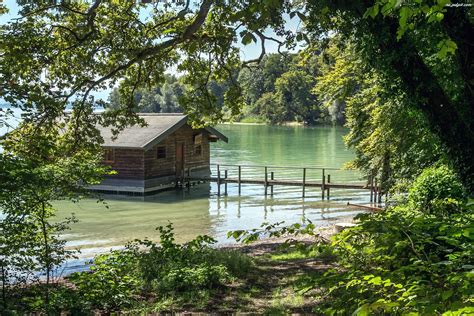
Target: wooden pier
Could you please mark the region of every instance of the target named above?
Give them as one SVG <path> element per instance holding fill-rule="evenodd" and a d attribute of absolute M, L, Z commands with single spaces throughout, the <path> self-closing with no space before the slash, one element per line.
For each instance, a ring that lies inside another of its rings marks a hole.
<path fill-rule="evenodd" d="M 348 171 L 336 168 L 308 167 L 280 166 L 248 165 L 243 165 L 215 164 L 211 177 L 193 177 L 192 170 L 188 170 L 185 181 L 189 184 L 193 181 L 208 181 L 217 183 L 217 193 L 219 197 L 222 193 L 222 185 L 224 188 L 224 196 L 228 194 L 227 183 L 237 184 L 238 188 L 238 194 L 241 195 L 241 188 L 243 184 L 259 185 L 263 185 L 265 196 L 274 194 L 273 186 L 284 186 L 301 187 L 303 199 L 306 194 L 306 188 L 320 188 L 322 199 L 329 199 L 331 190 L 338 189 L 370 190 L 370 202 L 380 203 L 382 193 L 381 189 L 377 184 L 377 180 L 371 175 L 366 183 L 347 183 L 331 181 L 331 173 L 339 173 Z"/>

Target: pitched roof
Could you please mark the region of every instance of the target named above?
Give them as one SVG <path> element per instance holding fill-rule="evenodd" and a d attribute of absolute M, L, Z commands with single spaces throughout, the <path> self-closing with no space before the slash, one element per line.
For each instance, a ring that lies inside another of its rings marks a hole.
<path fill-rule="evenodd" d="M 137 125 L 127 127 L 120 132 L 114 140 L 110 127 L 104 127 L 100 126 L 99 130 L 104 140 L 103 147 L 126 148 L 135 148 L 148 149 L 160 142 L 187 123 L 187 116 L 180 113 L 168 113 L 164 114 L 148 113 L 141 114 L 140 112 L 139 117 L 143 119 L 148 125 L 144 127 Z M 212 135 L 228 143 L 228 138 L 210 126 L 203 128 Z"/>

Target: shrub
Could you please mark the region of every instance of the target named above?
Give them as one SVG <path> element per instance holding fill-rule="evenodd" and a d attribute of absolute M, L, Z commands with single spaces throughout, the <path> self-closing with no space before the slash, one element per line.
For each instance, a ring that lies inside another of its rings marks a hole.
<path fill-rule="evenodd" d="M 72 274 L 68 278 L 76 287 L 75 293 L 79 299 L 75 308 L 82 310 L 88 310 L 99 309 L 109 311 L 114 311 L 133 306 L 137 301 L 138 295 L 140 294 L 141 284 L 137 267 L 138 260 L 137 253 L 134 249 L 128 249 L 124 251 L 116 250 L 106 254 L 99 255 L 94 258 L 94 265 L 90 267 L 90 272 L 80 272 Z"/>
<path fill-rule="evenodd" d="M 75 286 L 78 297 L 83 310 L 91 310 L 96 309 L 111 311 L 129 309 L 144 303 L 151 299 L 155 301 L 165 300 L 173 296 L 185 299 L 191 297 L 190 293 L 194 293 L 220 287 L 249 271 L 253 263 L 250 258 L 236 252 L 218 250 L 210 247 L 216 241 L 208 236 L 199 236 L 187 244 L 179 244 L 175 243 L 173 228 L 171 224 L 167 226 L 157 228 L 160 233 L 160 244 L 149 240 L 137 240 L 128 244 L 124 250 L 116 251 L 96 257 L 90 272 L 83 272 L 72 275 L 69 279 Z"/>
<path fill-rule="evenodd" d="M 409 200 L 414 208 L 418 210 L 423 210 L 427 212 L 434 212 L 440 209 L 453 211 L 453 207 L 457 204 L 461 204 L 467 200 L 467 194 L 457 176 L 452 170 L 445 166 L 441 166 L 439 167 L 433 167 L 425 169 L 415 181 L 409 191 Z"/>
<path fill-rule="evenodd" d="M 443 313 L 451 315 L 460 315 L 474 312 L 472 296 L 474 292 L 474 214 L 466 202 L 464 190 L 454 174 L 446 167 L 426 169 L 415 182 L 409 193 L 409 201 L 380 213 L 359 215 L 360 222 L 358 226 L 345 230 L 335 236 L 331 246 L 336 256 L 339 269 L 330 270 L 321 277 L 313 279 L 313 286 L 325 288 L 323 303 L 319 305 L 316 311 L 325 314 L 408 314 L 437 315 Z"/>

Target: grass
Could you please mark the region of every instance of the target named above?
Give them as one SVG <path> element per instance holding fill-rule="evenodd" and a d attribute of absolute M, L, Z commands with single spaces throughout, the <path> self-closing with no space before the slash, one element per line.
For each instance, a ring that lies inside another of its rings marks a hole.
<path fill-rule="evenodd" d="M 242 118 L 239 122 L 242 123 L 251 123 L 255 124 L 257 123 L 261 124 L 266 123 L 268 122 L 263 117 L 257 116 L 251 115 L 253 116 L 247 116 Z"/>
<path fill-rule="evenodd" d="M 280 249 L 273 243 L 259 244 L 243 246 L 240 250 L 214 249 L 207 254 L 205 260 L 211 265 L 225 265 L 233 277 L 229 279 L 223 284 L 217 284 L 207 287 L 163 290 L 145 295 L 139 295 L 131 306 L 121 312 L 133 314 L 174 313 L 184 312 L 225 314 L 244 313 L 271 315 L 284 315 L 294 313 L 308 314 L 312 312 L 317 300 L 309 293 L 301 292 L 299 288 L 304 288 L 312 276 L 318 275 L 330 267 L 320 257 L 319 249 L 315 249 L 305 252 L 298 249 Z M 82 303 L 78 293 L 71 293 L 68 297 L 77 299 L 70 305 L 80 308 Z M 76 292 L 73 288 L 65 287 L 65 290 Z"/>
<path fill-rule="evenodd" d="M 319 253 L 316 249 L 314 249 L 308 252 L 306 251 L 296 250 L 288 252 L 279 253 L 273 254 L 270 255 L 270 259 L 274 261 L 288 261 L 295 260 L 312 258 L 316 257 Z"/>
<path fill-rule="evenodd" d="M 167 312 L 178 312 L 182 311 L 200 313 L 212 313 L 223 314 L 246 313 L 268 315 L 285 315 L 295 313 L 307 314 L 311 313 L 317 301 L 311 293 L 300 291 L 314 277 L 320 275 L 330 266 L 318 257 L 322 254 L 315 250 L 306 252 L 296 249 L 279 250 L 263 253 L 255 251 L 261 255 L 254 256 L 254 251 L 249 251 L 250 255 L 244 255 L 222 249 L 216 260 L 220 262 L 224 261 L 233 265 L 232 270 L 237 271 L 241 266 L 242 270 L 238 278 L 232 282 L 222 287 L 196 291 L 183 295 L 179 293 L 175 296 L 170 296 L 145 307 L 139 310 L 140 313 Z"/>

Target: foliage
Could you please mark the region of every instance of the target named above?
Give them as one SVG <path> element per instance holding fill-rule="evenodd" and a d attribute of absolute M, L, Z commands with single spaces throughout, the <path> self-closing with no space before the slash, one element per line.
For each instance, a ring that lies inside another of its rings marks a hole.
<path fill-rule="evenodd" d="M 304 223 L 303 224 L 297 223 L 287 226 L 283 225 L 284 221 L 271 224 L 265 222 L 261 224 L 260 228 L 257 228 L 249 230 L 242 230 L 230 231 L 226 234 L 228 238 L 232 238 L 241 243 L 248 244 L 256 241 L 261 238 L 268 237 L 266 238 L 279 237 L 289 235 L 297 236 L 301 234 L 318 237 L 320 236 L 315 232 L 315 225 L 311 221 L 307 220 L 308 224 Z M 288 243 L 293 242 L 289 238 Z"/>
<path fill-rule="evenodd" d="M 327 299 L 332 305 L 324 304 L 318 309 L 328 314 L 339 313 L 343 311 L 363 314 L 386 313 L 400 313 L 417 312 L 423 314 L 435 314 L 472 306 L 472 288 L 474 244 L 472 234 L 474 227 L 474 218 L 468 209 L 448 217 L 431 215 L 413 210 L 406 206 L 398 206 L 381 214 L 363 215 L 358 227 L 346 230 L 335 238 L 333 245 L 342 271 L 329 271 L 322 278 L 314 280 L 319 285 L 327 288 Z"/>
<path fill-rule="evenodd" d="M 244 68 L 239 71 L 236 80 L 242 88 L 242 96 L 246 103 L 239 118 L 241 122 L 247 117 L 256 117 L 258 121 L 266 121 L 272 124 L 278 124 L 287 121 L 295 121 L 313 124 L 321 119 L 316 98 L 311 91 L 315 83 L 314 76 L 315 68 L 317 68 L 316 59 L 309 59 L 303 62 L 298 54 L 269 54 L 263 58 L 257 66 L 250 68 Z M 167 75 L 163 85 L 146 89 L 137 89 L 134 99 L 137 104 L 136 112 L 177 112 L 182 111 L 178 101 L 190 87 L 185 85 L 182 79 Z M 228 80 L 223 82 L 209 81 L 209 88 L 218 107 L 226 111 L 225 98 L 225 93 L 233 83 Z M 112 109 L 119 109 L 125 100 L 120 100 L 119 88 L 115 88 L 110 94 L 108 107 Z M 225 119 L 232 119 L 231 114 L 226 112 Z"/>
<path fill-rule="evenodd" d="M 331 121 L 335 124 L 341 124 L 345 123 L 345 115 L 346 99 L 354 93 L 363 83 L 360 75 L 362 71 L 360 64 L 354 61 L 354 54 L 351 49 L 350 44 L 346 44 L 347 48 L 341 48 L 342 44 L 339 37 L 335 36 L 329 40 L 329 44 L 321 49 L 318 58 L 319 71 L 317 81 L 313 91 L 322 102 L 322 107 L 326 109 Z M 306 54 L 311 54 L 318 47 L 307 51 Z"/>
<path fill-rule="evenodd" d="M 340 267 L 328 271 L 323 275 L 306 280 L 300 287 L 307 290 L 315 287 L 322 288 L 324 299 L 315 312 L 331 315 L 353 313 L 360 315 L 375 314 L 399 314 L 416 313 L 429 315 L 445 313 L 455 315 L 472 312 L 472 306 L 474 255 L 474 217 L 472 207 L 465 204 L 464 196 L 459 190 L 459 182 L 447 168 L 442 167 L 435 169 L 431 168 L 424 171 L 416 181 L 411 191 L 416 202 L 434 198 L 427 206 L 431 208 L 439 197 L 423 186 L 428 178 L 442 182 L 446 178 L 456 183 L 449 182 L 455 190 L 450 191 L 438 190 L 442 197 L 451 203 L 437 204 L 437 212 L 430 212 L 420 203 L 415 209 L 412 202 L 398 205 L 381 213 L 358 215 L 359 224 L 336 235 L 330 247 Z"/>
<path fill-rule="evenodd" d="M 179 98 L 183 95 L 185 87 L 179 81 L 175 76 L 166 76 L 164 83 L 160 86 L 149 89 L 140 89 L 135 92 L 134 100 L 137 104 L 136 112 L 174 113 L 183 112 L 179 104 Z M 114 88 L 109 95 L 109 103 L 107 106 L 108 109 L 119 109 L 123 106 L 122 102 L 126 102 L 126 100 L 121 100 L 120 95 L 119 88 Z"/>
<path fill-rule="evenodd" d="M 2 221 L 2 252 L 8 256 L 1 269 L 16 273 L 19 267 L 30 273 L 42 265 L 48 272 L 67 257 L 55 233 L 66 226 L 54 228 L 48 221 L 55 214 L 49 202 L 56 197 L 76 199 L 81 191 L 79 184 L 92 183 L 107 171 L 98 164 L 100 136 L 96 125 L 112 126 L 117 131 L 127 125 L 141 123 L 135 114 L 138 105 L 135 92 L 143 88 L 160 87 L 165 80 L 167 67 L 174 66 L 183 75 L 182 82 L 187 88 L 180 99 L 180 103 L 197 125 L 220 121 L 225 115 L 238 116 L 244 104 L 242 90 L 237 81 L 238 70 L 244 65 L 256 65 L 263 59 L 241 62 L 237 43 L 248 44 L 259 41 L 265 54 L 265 41 L 274 41 L 280 47 L 293 48 L 298 40 L 312 42 L 336 33 L 353 42 L 355 52 L 369 68 L 363 68 L 365 85 L 360 91 L 360 101 L 346 104 L 350 124 L 354 127 L 353 141 L 360 147 L 361 164 L 375 164 L 383 179 L 389 179 L 392 171 L 403 173 L 406 166 L 420 169 L 439 155 L 439 146 L 470 192 L 474 191 L 473 75 L 474 71 L 473 47 L 469 41 L 473 32 L 472 21 L 473 8 L 450 7 L 449 1 L 302 1 L 218 1 L 204 0 L 192 5 L 187 1 L 148 4 L 144 1 L 83 1 L 64 1 L 52 4 L 48 1 L 19 1 L 20 17 L 1 25 L 0 97 L 23 111 L 24 125 L 17 131 L 6 136 L 2 144 L 6 149 L 2 156 L 1 208 L 8 214 Z M 465 252 L 472 256 L 462 222 L 469 223 L 468 212 L 404 212 L 402 207 L 398 209 L 401 223 L 386 215 L 389 234 L 374 229 L 375 237 L 360 235 L 368 242 L 359 246 L 361 258 L 374 252 L 372 243 L 401 242 L 401 255 L 415 253 L 408 261 L 408 275 L 396 261 L 374 261 L 382 270 L 406 277 L 401 286 L 421 297 L 418 306 L 421 311 L 439 310 L 442 298 L 422 282 L 444 289 L 444 297 L 465 304 L 464 285 L 459 279 Z M 107 104 L 93 97 L 94 92 L 115 86 L 119 82 L 120 107 L 96 116 L 93 109 Z M 299 18 L 307 29 L 295 32 L 287 31 L 284 21 L 287 15 Z M 420 249 L 430 256 L 420 259 L 400 232 L 400 227 L 408 229 L 415 249 Z M 410 309 L 411 296 L 403 298 L 387 308 Z M 221 98 L 214 94 L 211 83 L 229 84 Z M 265 74 L 263 78 L 275 78 L 263 84 L 270 94 L 274 91 L 276 78 Z M 421 300 L 427 292 L 438 300 L 432 305 Z M 285 106 L 277 106 L 274 117 L 285 118 Z M 355 279 L 367 284 L 380 283 L 377 277 L 370 283 L 354 271 Z M 277 63 L 269 65 L 273 74 L 281 71 Z M 448 203 L 450 208 L 464 208 L 462 202 Z M 396 130 L 414 131 L 407 138 Z M 354 305 L 360 297 L 356 295 L 346 301 Z M 392 247 L 374 249 L 385 255 Z M 451 262 L 445 271 L 438 271 L 445 261 Z M 279 38 L 273 38 L 263 33 L 272 30 Z M 267 98 L 266 106 L 282 101 Z M 155 105 L 153 98 L 146 98 L 146 103 Z M 443 251 L 459 254 L 455 259 Z M 49 290 L 46 286 L 45 299 L 47 306 Z M 253 99 L 262 91 L 252 91 Z M 6 11 L 5 5 L 1 5 L 0 14 Z M 433 234 L 425 238 L 424 230 Z M 446 221 L 451 227 L 441 226 Z M 3 306 L 8 301 L 3 295 Z M 72 113 L 63 113 L 67 107 Z M 438 203 L 436 207 L 449 207 Z"/>
<path fill-rule="evenodd" d="M 302 71 L 314 77 L 319 67 L 301 66 L 302 61 L 314 64 L 312 57 L 297 59 L 295 67 L 279 62 L 286 57 L 277 55 L 265 58 L 265 43 L 271 41 L 277 44 L 279 50 L 294 48 L 298 41 L 306 42 L 317 55 L 320 40 L 333 35 L 341 36 L 343 41 L 351 40 L 356 54 L 369 66 L 363 72 L 374 71 L 379 85 L 384 87 L 384 96 L 402 97 L 403 113 L 413 115 L 405 106 L 416 110 L 414 116 L 425 116 L 423 125 L 436 134 L 466 186 L 474 186 L 472 111 L 472 75 L 473 71 L 472 46 L 466 40 L 472 32 L 472 8 L 458 8 L 445 1 L 422 1 L 402 3 L 394 1 L 342 1 L 335 3 L 328 1 L 219 1 L 204 0 L 191 7 L 189 1 L 165 3 L 163 9 L 157 4 L 118 2 L 105 2 L 98 0 L 91 4 L 82 2 L 51 5 L 44 2 L 20 2 L 20 18 L 2 25 L 2 42 L 10 44 L 2 46 L 1 95 L 6 101 L 25 110 L 29 118 L 47 124 L 62 118 L 65 106 L 72 106 L 76 122 L 92 121 L 75 134 L 94 134 L 97 121 L 102 121 L 120 128 L 128 124 L 138 123 L 135 93 L 141 89 L 156 89 L 166 81 L 166 70 L 173 65 L 182 76 L 181 81 L 186 87 L 178 103 L 196 124 L 205 124 L 240 115 L 246 101 L 243 91 L 248 91 L 249 104 L 254 104 L 266 92 L 272 94 L 278 77 L 289 71 Z M 98 103 L 91 93 L 118 84 L 122 107 L 104 114 L 106 118 L 92 118 L 90 109 Z M 240 61 L 238 42 L 247 45 L 254 43 L 262 44 L 262 55 L 254 60 Z M 323 102 L 333 121 L 343 120 L 337 112 L 344 112 L 345 104 L 336 98 L 331 103 L 325 98 Z M 294 32 L 286 29 L 285 20 L 286 15 L 301 20 L 303 27 Z M 279 106 L 273 116 L 279 118 L 287 117 L 285 106 Z M 343 92 L 352 90 L 328 80 L 326 87 L 331 87 L 330 82 Z M 215 86 L 225 86 L 222 96 L 215 96 Z M 242 66 L 251 67 L 245 76 L 238 76 Z M 301 102 L 311 110 L 320 106 L 316 103 Z M 147 98 L 145 103 L 156 106 L 155 97 Z M 262 72 L 254 67 L 264 62 Z M 401 104 L 395 101 L 393 112 Z M 309 100 L 303 95 L 295 100 Z M 268 35 L 272 30 L 276 37 Z M 250 114 L 258 114 L 252 108 Z"/>
<path fill-rule="evenodd" d="M 323 106 L 329 109 L 330 114 L 334 106 L 343 107 L 349 132 L 345 137 L 346 146 L 355 149 L 356 159 L 346 166 L 364 171 L 367 175 L 378 179 L 383 191 L 387 192 L 402 181 L 412 181 L 422 169 L 440 160 L 444 159 L 443 150 L 439 140 L 428 127 L 427 120 L 423 115 L 408 98 L 403 90 L 399 90 L 395 93 L 384 85 L 384 78 L 381 74 L 370 67 L 360 57 L 351 40 L 342 41 L 339 35 L 329 38 L 320 56 L 322 63 L 321 70 L 314 91 L 323 102 Z"/>
<path fill-rule="evenodd" d="M 446 209 L 448 205 L 444 205 L 445 202 L 452 203 L 458 202 L 465 203 L 467 200 L 467 195 L 464 188 L 455 173 L 449 168 L 445 166 L 438 167 L 426 168 L 414 182 L 413 185 L 409 191 L 409 200 L 416 209 L 421 211 L 432 212 L 442 204 L 442 209 Z"/>
<path fill-rule="evenodd" d="M 0 310 L 8 310 L 12 288 L 22 288 L 26 283 L 37 282 L 44 282 L 43 299 L 41 308 L 47 312 L 50 307 L 50 290 L 49 286 L 55 274 L 55 269 L 67 260 L 74 256 L 74 251 L 65 248 L 66 241 L 59 235 L 68 230 L 70 223 L 75 221 L 74 216 L 63 221 L 54 223 L 55 210 L 51 204 L 53 200 L 66 199 L 77 200 L 84 191 L 83 185 L 96 183 L 108 169 L 99 165 L 100 158 L 89 154 L 87 150 L 68 157 L 64 152 L 59 154 L 66 144 L 56 139 L 55 145 L 41 146 L 43 142 L 53 141 L 54 137 L 39 139 L 38 148 L 24 148 L 22 143 L 3 142 L 5 152 L 0 153 L 0 176 L 2 180 L 0 192 L 0 207 L 2 214 L 0 221 L 0 259 L 2 290 Z M 27 124 L 14 131 L 12 137 L 22 136 L 23 128 L 29 129 Z M 40 163 L 45 155 L 48 163 Z"/>
<path fill-rule="evenodd" d="M 234 252 L 216 250 L 208 247 L 216 241 L 207 236 L 199 236 L 185 244 L 176 244 L 174 240 L 174 232 L 171 224 L 165 227 L 159 227 L 160 237 L 160 244 L 155 243 L 149 240 L 137 240 L 127 245 L 125 249 L 98 256 L 94 260 L 90 272 L 76 273 L 67 278 L 76 288 L 75 294 L 80 298 L 75 309 L 88 310 L 98 309 L 107 311 L 124 310 L 139 307 L 145 299 L 152 300 L 157 304 L 171 297 L 191 297 L 190 293 L 195 293 L 199 291 L 209 291 L 223 286 L 236 278 L 244 276 L 250 271 L 252 264 L 249 258 Z"/>
<path fill-rule="evenodd" d="M 473 90 L 470 82 L 474 65 L 472 58 L 467 61 L 466 57 L 471 56 L 473 52 L 466 39 L 473 29 L 473 7 L 461 9 L 450 5 L 449 1 L 410 1 L 406 2 L 386 1 L 365 2 L 361 1 L 342 1 L 335 4 L 329 1 L 307 1 L 307 25 L 314 49 L 318 49 L 320 44 L 316 39 L 327 38 L 328 33 L 335 37 L 339 37 L 344 45 L 350 44 L 354 50 L 352 59 L 361 64 L 362 74 L 367 74 L 362 82 L 366 85 L 365 93 L 360 96 L 366 99 L 350 113 L 347 109 L 347 116 L 351 118 L 351 130 L 355 119 L 359 122 L 356 126 L 360 126 L 371 121 L 372 115 L 366 116 L 368 111 L 364 109 L 364 104 L 376 104 L 372 93 L 367 95 L 368 90 L 373 87 L 377 89 L 378 105 L 391 105 L 370 111 L 386 118 L 395 115 L 393 120 L 389 119 L 375 121 L 367 127 L 378 127 L 382 121 L 400 124 L 396 127 L 398 131 L 418 133 L 418 136 L 399 143 L 403 145 L 398 155 L 404 155 L 413 143 L 416 157 L 421 153 L 428 157 L 437 151 L 430 150 L 429 138 L 442 145 L 441 150 L 453 164 L 464 184 L 471 192 L 474 184 L 472 176 L 474 169 L 473 157 L 474 139 L 472 129 Z M 333 64 L 337 67 L 322 75 L 332 76 L 339 80 L 328 80 L 334 83 L 336 87 L 322 86 L 329 97 L 334 97 L 339 92 L 351 91 L 351 81 L 340 75 L 338 69 L 345 70 L 351 77 L 349 60 L 336 58 Z M 378 143 L 374 140 L 367 142 L 367 149 L 376 148 Z M 394 169 L 398 171 L 411 164 L 406 163 Z M 383 136 L 387 130 L 382 127 L 378 134 Z M 394 140 L 403 139 L 404 135 L 400 134 Z M 429 165 L 421 163 L 419 170 Z M 428 135 L 432 132 L 435 137 Z"/>

